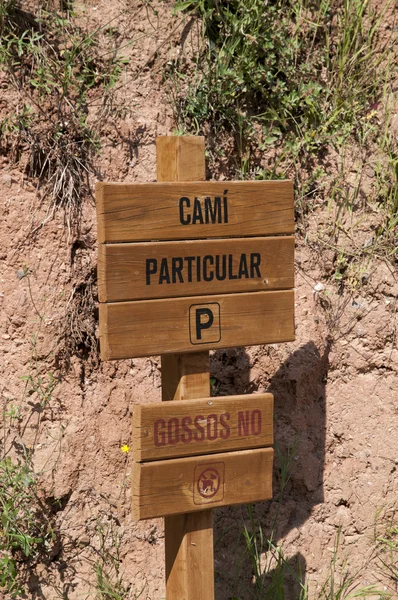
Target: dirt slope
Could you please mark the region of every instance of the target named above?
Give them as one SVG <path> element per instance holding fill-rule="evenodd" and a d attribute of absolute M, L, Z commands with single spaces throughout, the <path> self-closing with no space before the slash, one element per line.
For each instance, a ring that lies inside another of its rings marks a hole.
<path fill-rule="evenodd" d="M 50 559 L 31 564 L 28 597 L 52 600 L 61 597 L 71 600 L 96 597 L 98 565 L 109 570 L 109 578 L 118 579 L 110 555 L 129 593 L 126 597 L 153 600 L 164 598 L 164 539 L 162 519 L 135 524 L 130 517 L 130 488 L 131 456 L 120 451 L 123 444 L 131 444 L 131 416 L 134 404 L 160 401 L 160 361 L 158 357 L 101 364 L 86 355 L 86 336 L 68 361 L 60 335 L 73 308 L 81 318 L 75 298 L 96 266 L 96 224 L 93 197 L 85 199 L 79 231 L 68 234 L 60 211 L 33 234 L 32 230 L 45 219 L 46 207 L 22 169 L 1 156 L 0 193 L 1 208 L 0 341 L 0 389 L 4 406 L 21 405 L 19 420 L 6 419 L 4 435 L 14 458 L 32 447 L 35 470 L 40 474 L 40 494 L 52 507 L 56 536 Z M 283 543 L 285 554 L 294 565 L 298 560 L 313 591 L 325 580 L 339 527 L 341 528 L 339 565 L 346 555 L 354 572 L 364 567 L 357 579 L 362 584 L 378 581 L 378 565 L 370 560 L 374 524 L 382 514 L 384 524 L 392 514 L 397 501 L 398 425 L 397 274 L 386 263 L 373 264 L 367 284 L 358 295 L 340 294 L 327 279 L 329 257 L 322 259 L 298 236 L 296 254 L 296 342 L 216 352 L 212 357 L 212 375 L 217 395 L 271 391 L 275 394 L 275 429 L 277 446 L 284 457 L 291 453 L 291 474 L 281 503 L 277 502 L 280 485 L 279 464 L 275 464 L 275 501 L 255 504 L 254 512 L 267 534 L 276 520 L 276 542 Z M 157 17 L 138 2 L 127 10 L 122 2 L 85 2 L 84 18 L 96 22 L 118 16 L 118 25 L 138 40 L 124 51 L 131 60 L 118 99 L 130 108 L 125 118 L 103 125 L 102 149 L 97 166 L 97 180 L 152 182 L 155 178 L 155 137 L 174 132 L 171 108 L 161 80 L 160 66 L 170 54 L 179 52 L 183 28 L 170 13 L 171 3 L 159 3 Z M 231 507 L 215 511 L 216 600 L 251 598 L 252 569 L 244 554 L 243 523 L 250 527 L 246 507 Z M 315 232 L 326 217 L 320 208 L 309 225 L 309 232 Z M 22 375 L 32 377 L 28 394 Z M 323 282 L 324 290 L 315 291 L 318 282 Z M 290 590 L 291 598 L 297 598 L 297 590 Z"/>

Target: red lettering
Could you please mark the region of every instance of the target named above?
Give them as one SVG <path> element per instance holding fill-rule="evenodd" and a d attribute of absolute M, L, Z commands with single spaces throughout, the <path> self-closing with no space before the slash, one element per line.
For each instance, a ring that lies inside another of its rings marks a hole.
<path fill-rule="evenodd" d="M 160 431 L 160 429 L 165 427 L 165 421 L 162 419 L 158 419 L 154 424 L 154 443 L 156 447 L 161 447 L 166 445 L 166 438 L 165 433 L 164 431 Z"/>
<path fill-rule="evenodd" d="M 262 414 L 260 410 L 258 409 L 254 409 L 256 410 L 252 411 L 251 418 L 251 431 L 253 435 L 258 435 L 261 433 L 262 427 Z"/>
<path fill-rule="evenodd" d="M 217 439 L 218 435 L 218 419 L 216 414 L 212 414 L 207 417 L 207 439 L 209 440 L 213 440 Z M 212 427 L 213 424 L 213 432 L 211 431 Z"/>
<path fill-rule="evenodd" d="M 205 436 L 205 431 L 204 427 L 200 424 L 200 421 L 204 422 L 204 418 L 205 419 L 203 415 L 197 415 L 194 420 L 194 424 L 197 430 L 198 431 L 195 431 L 193 435 L 195 441 L 203 441 Z"/>
<path fill-rule="evenodd" d="M 238 436 L 249 436 L 250 415 L 250 411 L 245 411 L 245 415 L 243 411 L 238 412 Z"/>
<path fill-rule="evenodd" d="M 168 431 L 168 444 L 171 445 L 175 445 L 178 443 L 179 439 L 179 421 L 177 417 L 169 419 L 167 431 Z M 173 429 L 174 427 L 174 431 L 173 433 Z M 174 432 L 174 436 L 173 438 L 173 434 Z"/>
<path fill-rule="evenodd" d="M 227 422 L 230 418 L 230 414 L 228 413 L 222 413 L 220 416 L 220 423 L 223 427 L 224 429 L 219 432 L 221 438 L 224 439 L 228 439 L 230 436 L 230 426 L 228 422 Z"/>
<path fill-rule="evenodd" d="M 156 420 L 154 424 L 154 446 L 159 447 L 170 445 L 176 445 L 179 443 L 188 444 L 193 441 L 200 442 L 205 440 L 214 441 L 219 438 L 226 440 L 231 437 L 230 413 L 226 412 L 219 415 L 215 413 L 208 415 L 207 418 L 203 415 L 198 415 L 194 417 L 186 416 L 181 418 L 173 417 L 167 420 L 161 419 Z M 262 412 L 259 408 L 252 411 L 247 410 L 238 412 L 237 417 L 237 435 L 240 437 L 248 437 L 251 435 L 260 435 L 262 432 Z"/>
<path fill-rule="evenodd" d="M 181 436 L 181 440 L 183 443 L 187 443 L 191 442 L 192 438 L 192 432 L 190 428 L 187 426 L 192 424 L 192 418 L 189 416 L 187 416 L 182 418 L 182 428 L 185 433 Z"/>

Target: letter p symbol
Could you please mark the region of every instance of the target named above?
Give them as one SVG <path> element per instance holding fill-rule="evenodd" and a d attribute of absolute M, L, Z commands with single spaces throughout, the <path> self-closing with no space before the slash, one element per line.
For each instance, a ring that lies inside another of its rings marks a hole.
<path fill-rule="evenodd" d="M 203 305 L 191 305 L 189 313 L 189 318 L 190 340 L 192 344 L 201 344 L 216 343 L 221 340 L 220 319 L 220 305 L 217 303 L 211 303 Z"/>
<path fill-rule="evenodd" d="M 209 329 L 212 325 L 214 321 L 214 316 L 212 310 L 208 308 L 196 308 L 196 336 L 197 340 L 202 340 L 202 330 Z"/>

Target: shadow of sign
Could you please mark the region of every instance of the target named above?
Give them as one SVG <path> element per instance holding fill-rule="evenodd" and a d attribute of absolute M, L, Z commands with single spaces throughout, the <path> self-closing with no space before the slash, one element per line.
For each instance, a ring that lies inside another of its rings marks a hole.
<path fill-rule="evenodd" d="M 323 501 L 323 479 L 325 448 L 325 408 L 326 400 L 325 385 L 328 372 L 330 345 L 318 348 L 314 342 L 310 341 L 291 354 L 275 372 L 275 364 L 280 364 L 278 352 L 266 346 L 263 355 L 254 359 L 243 348 L 215 352 L 211 360 L 212 392 L 217 396 L 268 391 L 274 394 L 275 404 L 274 422 L 275 448 L 273 487 L 273 500 L 248 506 L 228 507 L 215 511 L 215 549 L 216 595 L 217 600 L 279 597 L 272 587 L 277 582 L 285 588 L 285 600 L 296 600 L 299 596 L 299 579 L 304 583 L 306 562 L 305 558 L 300 552 L 300 529 L 308 520 L 314 507 Z M 275 549 L 283 540 L 285 560 L 281 561 L 276 551 L 270 551 L 269 540 Z M 257 551 L 259 560 L 253 559 Z M 318 533 L 314 530 L 315 540 Z"/>

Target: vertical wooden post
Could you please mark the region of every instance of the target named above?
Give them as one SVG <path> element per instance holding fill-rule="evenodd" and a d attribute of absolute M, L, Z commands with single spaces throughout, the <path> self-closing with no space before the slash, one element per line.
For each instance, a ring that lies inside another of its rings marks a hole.
<path fill-rule="evenodd" d="M 197 513 L 165 517 L 166 591 L 166 600 L 214 600 L 213 518 L 211 509 Z M 210 395 L 209 352 L 196 352 L 189 354 L 179 354 L 165 355 L 161 356 L 162 380 L 162 399 L 167 401 L 205 397 Z M 157 180 L 165 182 L 180 181 L 205 181 L 205 157 L 204 138 L 193 136 L 157 137 Z"/>

